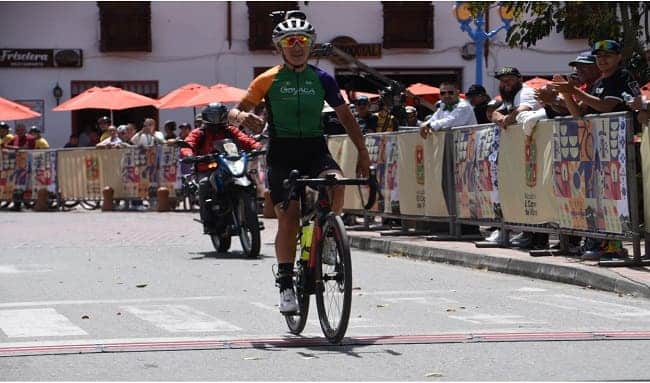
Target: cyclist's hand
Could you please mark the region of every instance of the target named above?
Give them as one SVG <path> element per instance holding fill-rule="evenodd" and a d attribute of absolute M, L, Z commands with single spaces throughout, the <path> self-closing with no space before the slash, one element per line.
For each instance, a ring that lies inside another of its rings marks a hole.
<path fill-rule="evenodd" d="M 358 153 L 357 168 L 356 170 L 358 175 L 362 177 L 368 177 L 369 174 L 370 160 L 369 154 L 366 148 Z"/>
<path fill-rule="evenodd" d="M 256 115 L 252 113 L 245 112 L 241 112 L 244 118 L 239 126 L 251 130 L 254 134 L 258 134 L 264 129 L 264 123 L 263 119 Z"/>

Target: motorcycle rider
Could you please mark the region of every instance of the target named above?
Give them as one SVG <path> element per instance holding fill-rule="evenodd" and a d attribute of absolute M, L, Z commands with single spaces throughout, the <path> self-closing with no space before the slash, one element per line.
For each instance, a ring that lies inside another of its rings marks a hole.
<path fill-rule="evenodd" d="M 228 115 L 229 111 L 227 107 L 219 102 L 208 104 L 201 112 L 202 127 L 192 130 L 185 140 L 191 147 L 187 147 L 181 148 L 181 157 L 204 155 L 212 153 L 216 150 L 216 142 L 225 139 L 231 139 L 241 148 L 245 150 L 261 149 L 262 145 L 254 139 L 247 135 L 237 128 L 228 124 Z M 203 223 L 204 234 L 214 234 L 215 228 L 214 221 L 214 215 L 210 213 L 210 207 L 204 202 L 211 197 L 211 187 L 208 180 L 211 171 L 208 163 L 199 163 L 197 166 L 197 179 L 199 179 L 199 190 L 200 216 Z"/>

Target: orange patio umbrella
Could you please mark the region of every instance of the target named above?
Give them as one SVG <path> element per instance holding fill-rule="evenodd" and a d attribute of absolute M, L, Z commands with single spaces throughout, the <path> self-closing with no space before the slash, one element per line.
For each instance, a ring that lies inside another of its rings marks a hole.
<path fill-rule="evenodd" d="M 369 99 L 377 98 L 381 95 L 378 94 L 366 92 L 358 91 L 353 91 L 355 90 L 349 92 L 353 95 L 353 97 L 357 98 L 361 96 L 365 96 Z M 341 89 L 340 92 L 346 103 L 350 103 L 347 93 L 344 89 Z"/>
<path fill-rule="evenodd" d="M 418 96 L 433 95 L 440 95 L 440 91 L 439 88 L 429 85 L 420 83 L 416 83 L 409 86 L 407 90 L 414 95 Z"/>
<path fill-rule="evenodd" d="M 102 88 L 91 88 L 84 92 L 53 109 L 55 111 L 66 111 L 86 109 L 99 109 L 120 110 L 145 106 L 156 106 L 158 101 L 145 96 L 118 88 L 109 86 Z"/>
<path fill-rule="evenodd" d="M 188 107 L 193 106 L 205 105 L 214 102 L 230 103 L 241 101 L 248 91 L 220 83 L 202 91 L 194 97 L 188 100 L 188 101 L 184 106 Z"/>
<path fill-rule="evenodd" d="M 7 121 L 28 119 L 38 117 L 41 115 L 27 107 L 9 100 L 0 97 L 0 120 Z"/>
<path fill-rule="evenodd" d="M 208 89 L 208 87 L 197 83 L 189 83 L 169 92 L 168 94 L 158 100 L 158 109 L 171 109 L 184 107 L 188 107 L 187 102 L 199 94 Z"/>
<path fill-rule="evenodd" d="M 538 77 L 534 77 L 524 82 L 527 86 L 532 87 L 530 88 L 538 89 L 546 85 L 552 81 L 542 78 Z"/>

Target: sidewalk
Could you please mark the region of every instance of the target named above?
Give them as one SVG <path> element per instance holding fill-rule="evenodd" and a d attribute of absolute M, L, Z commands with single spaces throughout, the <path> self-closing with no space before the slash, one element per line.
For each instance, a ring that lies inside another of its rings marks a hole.
<path fill-rule="evenodd" d="M 501 248 L 477 248 L 472 241 L 430 241 L 424 236 L 382 236 L 380 231 L 360 231 L 355 229 L 348 231 L 351 247 L 399 256 L 411 257 L 431 261 L 531 277 L 576 285 L 623 294 L 650 298 L 650 267 L 600 267 L 597 261 L 586 261 L 575 257 L 563 256 L 552 256 L 532 257 L 526 251 Z"/>

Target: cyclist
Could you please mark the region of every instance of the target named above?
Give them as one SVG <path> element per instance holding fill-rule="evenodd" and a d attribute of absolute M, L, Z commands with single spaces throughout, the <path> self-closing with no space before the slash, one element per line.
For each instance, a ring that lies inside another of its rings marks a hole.
<path fill-rule="evenodd" d="M 215 151 L 215 142 L 228 138 L 232 139 L 240 147 L 246 150 L 260 149 L 262 145 L 235 127 L 228 125 L 228 108 L 222 104 L 217 102 L 210 104 L 203 109 L 201 113 L 202 124 L 200 128 L 192 130 L 185 140 L 192 148 L 181 148 L 181 157 L 210 154 Z M 215 227 L 213 223 L 214 215 L 210 213 L 210 207 L 205 202 L 210 196 L 211 187 L 208 178 L 210 171 L 209 164 L 205 163 L 199 163 L 197 167 L 199 183 L 199 193 L 200 215 L 203 225 L 205 234 L 214 234 Z"/>
<path fill-rule="evenodd" d="M 370 162 L 369 155 L 360 129 L 353 115 L 341 96 L 336 80 L 330 75 L 319 68 L 307 63 L 316 37 L 315 29 L 300 11 L 290 11 L 275 27 L 272 34 L 272 41 L 282 56 L 283 64 L 275 66 L 255 78 L 249 87 L 247 93 L 238 106 L 230 111 L 229 121 L 235 125 L 244 127 L 258 134 L 263 129 L 263 120 L 250 112 L 263 98 L 267 104 L 270 141 L 267 156 L 267 176 L 270 186 L 271 199 L 278 219 L 278 231 L 276 235 L 275 247 L 278 266 L 277 283 L 280 289 L 280 311 L 285 314 L 297 311 L 298 307 L 292 281 L 293 269 L 299 226 L 299 210 L 297 201 L 291 201 L 285 212 L 280 205 L 286 198 L 287 191 L 283 188 L 282 181 L 287 178 L 292 169 L 298 169 L 301 174 L 307 174 L 311 177 L 318 177 L 328 173 L 341 177 L 341 170 L 329 152 L 321 125 L 321 112 L 325 100 L 333 108 L 358 151 L 357 171 L 367 177 Z M 332 210 L 338 214 L 342 210 L 344 190 L 341 186 L 332 189 Z"/>

